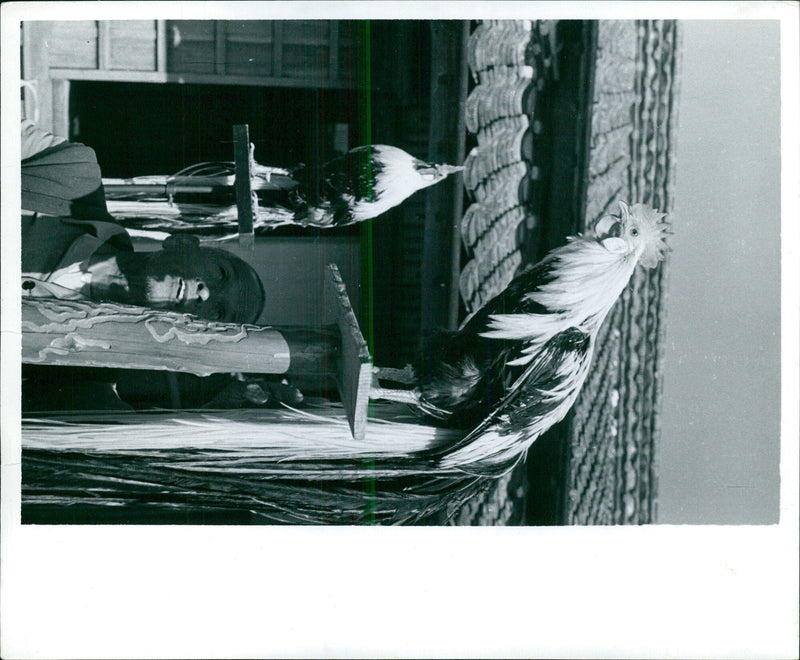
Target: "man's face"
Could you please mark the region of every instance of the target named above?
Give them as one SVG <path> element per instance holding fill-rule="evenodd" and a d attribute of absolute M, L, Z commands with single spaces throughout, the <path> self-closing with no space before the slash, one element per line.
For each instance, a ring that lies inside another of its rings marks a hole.
<path fill-rule="evenodd" d="M 145 282 L 147 306 L 189 313 L 214 321 L 241 321 L 243 312 L 246 317 L 252 317 L 253 313 L 248 313 L 242 308 L 250 302 L 246 293 L 260 290 L 255 273 L 234 263 L 235 257 L 221 250 L 202 248 L 187 238 L 167 242 L 162 250 L 151 254 L 145 270 Z M 255 319 L 245 318 L 249 322 Z"/>

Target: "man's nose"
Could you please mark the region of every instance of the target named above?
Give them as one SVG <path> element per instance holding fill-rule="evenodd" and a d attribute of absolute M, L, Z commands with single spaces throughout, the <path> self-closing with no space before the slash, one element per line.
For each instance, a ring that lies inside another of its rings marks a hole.
<path fill-rule="evenodd" d="M 188 287 L 187 296 L 188 300 L 195 300 L 204 302 L 209 299 L 210 293 L 208 286 L 201 280 L 193 280 L 187 283 Z"/>

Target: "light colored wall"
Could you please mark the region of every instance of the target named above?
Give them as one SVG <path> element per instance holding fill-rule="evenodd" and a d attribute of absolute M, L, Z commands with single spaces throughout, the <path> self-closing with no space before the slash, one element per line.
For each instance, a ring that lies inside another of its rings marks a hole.
<path fill-rule="evenodd" d="M 777 523 L 779 492 L 780 354 L 780 102 L 779 31 L 778 22 L 734 21 L 687 21 L 683 23 L 684 41 L 678 136 L 674 250 L 669 266 L 662 440 L 659 451 L 659 523 Z"/>
<path fill-rule="evenodd" d="M 360 247 L 358 237 L 294 238 L 257 237 L 253 253 L 240 251 L 236 243 L 231 241 L 226 247 L 253 265 L 263 281 L 267 295 L 267 304 L 258 322 L 270 325 L 292 325 L 312 327 L 318 324 L 336 323 L 335 309 L 329 307 L 325 293 L 325 272 L 328 264 L 333 263 L 337 265 L 347 288 L 347 293 L 354 310 L 359 310 L 361 289 L 360 284 Z"/>

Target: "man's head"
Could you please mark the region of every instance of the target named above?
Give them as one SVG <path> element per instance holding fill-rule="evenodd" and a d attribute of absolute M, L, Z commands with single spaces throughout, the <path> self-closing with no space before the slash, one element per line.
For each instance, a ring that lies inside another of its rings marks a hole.
<path fill-rule="evenodd" d="M 243 323 L 253 323 L 258 319 L 265 304 L 265 293 L 263 285 L 255 270 L 248 264 L 228 251 L 214 248 L 201 247 L 197 238 L 189 235 L 177 234 L 166 238 L 160 251 L 148 253 L 144 265 L 142 293 L 145 299 L 142 304 L 151 307 L 191 313 L 210 320 Z"/>

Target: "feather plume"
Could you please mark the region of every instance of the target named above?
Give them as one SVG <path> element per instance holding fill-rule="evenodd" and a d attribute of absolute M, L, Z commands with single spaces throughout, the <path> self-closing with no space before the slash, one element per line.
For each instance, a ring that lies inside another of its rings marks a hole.
<path fill-rule="evenodd" d="M 265 410 L 140 412 L 127 415 L 100 413 L 69 414 L 23 421 L 23 514 L 40 506 L 91 506 L 148 505 L 157 519 L 178 507 L 184 512 L 249 512 L 252 521 L 279 524 L 415 524 L 434 514 L 452 515 L 462 503 L 486 487 L 485 480 L 456 469 L 436 468 L 428 456 L 430 451 L 456 442 L 464 433 L 455 430 L 422 425 L 402 407 L 376 404 L 380 417 L 371 417 L 364 444 L 354 444 L 339 404 L 319 404 L 311 412 L 292 409 Z"/>
<path fill-rule="evenodd" d="M 618 215 L 602 219 L 591 233 L 570 238 L 566 244 L 552 251 L 545 259 L 516 276 L 502 292 L 469 318 L 455 334 L 444 339 L 435 359 L 423 358 L 417 367 L 417 411 L 424 416 L 472 430 L 461 440 L 437 453 L 437 465 L 445 469 L 456 468 L 480 474 L 509 468 L 538 436 L 563 418 L 573 404 L 589 372 L 595 341 L 601 324 L 628 283 L 637 263 L 654 264 L 665 256 L 667 227 L 663 214 L 640 204 L 630 206 L 620 201 Z"/>

